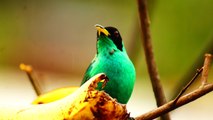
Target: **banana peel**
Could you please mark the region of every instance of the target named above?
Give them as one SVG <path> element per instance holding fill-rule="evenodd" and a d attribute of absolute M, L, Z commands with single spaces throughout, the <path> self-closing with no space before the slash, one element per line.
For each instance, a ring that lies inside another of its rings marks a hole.
<path fill-rule="evenodd" d="M 106 93 L 104 91 L 100 91 L 96 90 L 97 85 L 99 82 L 103 82 L 105 84 L 108 80 L 107 76 L 105 74 L 101 73 L 93 77 L 73 93 L 59 100 L 50 103 L 37 105 L 20 106 L 8 105 L 0 105 L 0 120 L 123 120 L 128 119 L 129 115 L 127 112 L 126 106 L 117 102 L 116 100 L 111 97 Z"/>
<path fill-rule="evenodd" d="M 57 100 L 61 99 L 75 92 L 79 87 L 62 87 L 64 88 L 59 88 L 48 92 L 37 97 L 32 103 L 33 104 L 44 104 L 56 101 Z"/>

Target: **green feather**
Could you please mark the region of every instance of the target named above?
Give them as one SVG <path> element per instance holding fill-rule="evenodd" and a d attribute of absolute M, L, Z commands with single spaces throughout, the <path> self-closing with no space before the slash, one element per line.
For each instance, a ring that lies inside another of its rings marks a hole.
<path fill-rule="evenodd" d="M 111 97 L 115 98 L 121 103 L 126 104 L 128 101 L 132 93 L 134 87 L 135 79 L 136 75 L 134 66 L 128 56 L 124 47 L 123 43 L 121 43 L 123 47 L 121 52 L 115 44 L 111 38 L 105 35 L 101 34 L 98 38 L 97 43 L 97 53 L 95 57 L 87 69 L 83 79 L 81 85 L 84 83 L 93 76 L 99 73 L 104 73 L 108 76 L 109 80 L 107 84 L 104 88 L 105 92 L 107 92 Z M 99 85 L 99 89 L 101 89 L 100 87 Z"/>

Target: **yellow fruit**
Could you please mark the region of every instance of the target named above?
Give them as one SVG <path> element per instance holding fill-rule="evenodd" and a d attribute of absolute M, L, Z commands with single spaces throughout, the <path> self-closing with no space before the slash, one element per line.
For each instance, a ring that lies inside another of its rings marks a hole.
<path fill-rule="evenodd" d="M 65 88 L 61 88 L 54 90 L 51 91 L 41 95 L 32 102 L 32 104 L 43 104 L 52 102 L 63 98 L 71 94 L 76 91 L 79 87 L 63 87 Z"/>
<path fill-rule="evenodd" d="M 104 91 L 100 91 L 96 90 L 96 89 L 98 82 L 106 82 L 107 78 L 105 74 L 99 74 L 95 76 L 94 76 L 72 94 L 59 100 L 49 103 L 45 104 L 37 105 L 22 106 L 0 105 L 0 120 L 123 120 L 127 119 L 129 114 L 127 113 L 126 106 L 122 104 L 116 102 L 116 100 L 112 98 L 106 93 Z"/>

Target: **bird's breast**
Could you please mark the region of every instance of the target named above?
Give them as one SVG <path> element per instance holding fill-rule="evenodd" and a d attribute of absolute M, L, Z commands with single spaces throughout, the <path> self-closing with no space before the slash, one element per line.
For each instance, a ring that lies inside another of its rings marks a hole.
<path fill-rule="evenodd" d="M 99 57 L 99 60 L 97 61 L 99 68 L 100 71 L 98 72 L 102 72 L 104 73 L 108 76 L 109 80 L 105 88 L 105 91 L 111 95 L 113 97 L 123 100 L 128 100 L 132 92 L 134 86 L 135 76 L 135 70 L 133 65 L 128 56 L 122 53 L 117 54 L 119 53 L 114 52 L 112 55 L 110 55 Z"/>

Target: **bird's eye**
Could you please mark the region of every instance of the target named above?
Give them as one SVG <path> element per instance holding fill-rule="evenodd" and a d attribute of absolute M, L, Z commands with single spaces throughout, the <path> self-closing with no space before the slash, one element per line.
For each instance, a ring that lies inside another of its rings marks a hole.
<path fill-rule="evenodd" d="M 117 39 L 119 37 L 119 33 L 120 32 L 116 31 L 115 30 L 114 35 Z"/>

